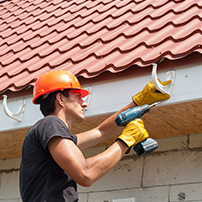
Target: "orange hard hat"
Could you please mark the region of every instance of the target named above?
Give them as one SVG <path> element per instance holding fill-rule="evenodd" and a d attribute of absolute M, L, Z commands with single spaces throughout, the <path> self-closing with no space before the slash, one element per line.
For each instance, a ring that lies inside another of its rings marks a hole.
<path fill-rule="evenodd" d="M 86 90 L 81 88 L 81 86 L 78 80 L 75 75 L 68 71 L 62 70 L 53 70 L 43 74 L 40 76 L 35 84 L 33 91 L 33 97 L 34 97 L 32 101 L 35 104 L 40 104 L 36 100 L 42 95 L 59 90 L 70 89 L 76 89 L 80 90 L 81 96 L 82 97 L 84 97 L 88 95 L 90 93 Z"/>

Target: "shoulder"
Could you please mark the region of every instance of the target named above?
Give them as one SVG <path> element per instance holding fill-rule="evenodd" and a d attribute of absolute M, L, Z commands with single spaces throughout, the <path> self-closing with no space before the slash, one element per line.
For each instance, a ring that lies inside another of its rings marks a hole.
<path fill-rule="evenodd" d="M 46 117 L 45 117 L 39 121 L 38 129 L 39 127 L 41 131 L 45 131 L 46 133 L 55 134 L 55 135 L 58 134 L 66 134 L 66 133 L 70 135 L 70 131 L 69 130 L 65 124 L 61 119 L 56 116 L 51 115 Z"/>
<path fill-rule="evenodd" d="M 47 116 L 43 118 L 36 122 L 33 126 L 33 128 L 36 128 L 42 130 L 49 130 L 56 129 L 61 127 L 64 130 L 69 131 L 69 130 L 65 124 L 61 119 L 56 116 L 50 115 L 51 116 Z"/>
<path fill-rule="evenodd" d="M 71 137 L 70 131 L 62 120 L 56 116 L 48 116 L 41 119 L 32 126 L 27 135 L 33 137 L 31 138 L 44 139 L 49 139 L 53 137 L 53 136 L 70 137 Z"/>
<path fill-rule="evenodd" d="M 48 115 L 50 116 L 47 116 L 40 120 L 42 122 L 48 122 L 59 123 L 63 125 L 65 125 L 63 121 L 59 118 L 58 117 L 53 115 Z"/>
<path fill-rule="evenodd" d="M 27 135 L 28 136 L 32 139 L 33 139 L 37 142 L 40 142 L 41 146 L 42 144 L 45 149 L 47 144 L 53 137 L 57 137 L 64 138 L 72 140 L 76 145 L 77 141 L 77 137 L 72 135 L 71 134 L 69 130 L 65 124 L 61 119 L 56 116 L 46 116 L 37 122 L 29 131 Z"/>

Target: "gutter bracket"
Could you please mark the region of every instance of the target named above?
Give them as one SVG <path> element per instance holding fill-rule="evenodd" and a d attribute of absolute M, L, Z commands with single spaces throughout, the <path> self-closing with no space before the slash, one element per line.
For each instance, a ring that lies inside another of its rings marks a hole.
<path fill-rule="evenodd" d="M 85 89 L 89 91 L 89 93 L 87 97 L 86 96 L 85 102 L 86 102 L 88 106 L 85 108 L 84 109 L 86 112 L 88 109 L 88 107 L 91 101 L 92 95 L 93 87 L 89 86 L 91 87 L 89 87 Z"/>
<path fill-rule="evenodd" d="M 158 81 L 157 72 L 157 64 L 155 63 L 151 64 L 153 65 L 152 74 L 152 79 L 154 84 L 158 91 L 159 90 L 161 93 L 166 94 L 170 94 L 173 87 L 173 85 L 175 77 L 175 70 L 173 70 L 166 72 L 166 81 L 171 80 L 171 83 L 165 86 L 164 86 Z"/>
<path fill-rule="evenodd" d="M 26 101 L 25 99 L 21 100 L 19 103 L 19 108 L 17 112 L 16 113 L 12 113 L 8 108 L 7 103 L 7 95 L 3 95 L 3 109 L 6 115 L 11 118 L 19 122 L 21 122 L 22 119 L 25 111 Z"/>

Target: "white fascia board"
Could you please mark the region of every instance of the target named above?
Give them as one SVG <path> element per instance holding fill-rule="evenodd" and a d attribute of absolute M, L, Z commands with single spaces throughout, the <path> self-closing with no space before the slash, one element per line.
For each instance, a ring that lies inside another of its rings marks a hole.
<path fill-rule="evenodd" d="M 91 88 L 92 92 L 90 102 L 86 111 L 85 112 L 85 117 L 95 117 L 101 115 L 112 113 L 118 110 L 128 104 L 132 101 L 132 96 L 142 90 L 146 84 L 152 80 L 152 76 L 148 73 L 149 74 L 144 74 L 133 77 L 129 77 L 122 79 L 101 82 L 81 87 L 86 88 Z M 166 78 L 166 72 L 171 70 L 175 70 L 175 78 L 173 88 L 171 92 L 171 97 L 169 100 L 161 102 L 160 105 L 168 105 L 198 100 L 202 100 L 202 63 L 190 65 L 164 70 L 160 70 L 157 72 L 158 78 L 163 82 Z M 32 126 L 36 121 L 43 117 L 39 109 L 39 106 L 32 104 L 32 95 L 26 96 L 20 98 L 8 99 L 8 109 L 14 113 L 18 110 L 19 101 L 26 98 L 26 106 L 24 115 L 21 122 L 19 122 L 7 116 L 3 110 L 3 101 L 0 102 L 0 132 L 3 131 L 13 130 Z"/>
<path fill-rule="evenodd" d="M 92 85 L 93 90 L 91 102 L 87 111 L 86 112 L 87 117 L 110 113 L 118 110 L 128 104 L 132 101 L 132 96 L 139 92 L 143 89 L 146 84 L 152 80 L 151 74 L 146 74 L 142 75 L 139 75 L 136 77 L 129 78 L 122 80 L 121 79 L 116 81 L 108 82 Z M 171 70 L 175 70 L 175 77 L 172 90 L 170 94 L 171 96 L 169 100 L 163 101 L 158 106 L 169 105 L 179 103 L 194 101 L 202 99 L 202 63 L 199 64 L 189 65 L 181 67 L 171 68 L 173 69 L 160 70 L 157 72 L 158 78 L 162 81 L 166 81 L 166 73 Z"/>
<path fill-rule="evenodd" d="M 39 106 L 37 105 L 32 104 L 32 97 L 31 95 L 29 96 L 25 96 L 11 99 L 10 100 L 8 96 L 7 104 L 8 108 L 12 113 L 16 113 L 18 110 L 19 106 L 19 102 L 23 99 L 27 100 L 26 101 L 25 111 L 21 122 L 15 120 L 11 118 L 6 115 L 3 109 L 3 101 L 0 102 L 0 115 L 1 113 L 0 120 L 0 132 L 3 131 L 13 130 L 30 127 L 31 126 L 38 120 L 43 117 L 41 113 L 40 114 Z"/>

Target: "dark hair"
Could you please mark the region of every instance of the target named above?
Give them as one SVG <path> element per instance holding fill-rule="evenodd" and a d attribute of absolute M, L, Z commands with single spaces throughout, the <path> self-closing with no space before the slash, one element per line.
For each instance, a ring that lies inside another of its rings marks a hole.
<path fill-rule="evenodd" d="M 55 91 L 51 93 L 45 98 L 40 101 L 40 110 L 44 116 L 47 116 L 55 112 L 55 101 L 57 93 L 61 93 L 62 94 L 66 97 L 69 97 L 69 89 L 66 89 L 62 91 L 61 90 Z"/>

